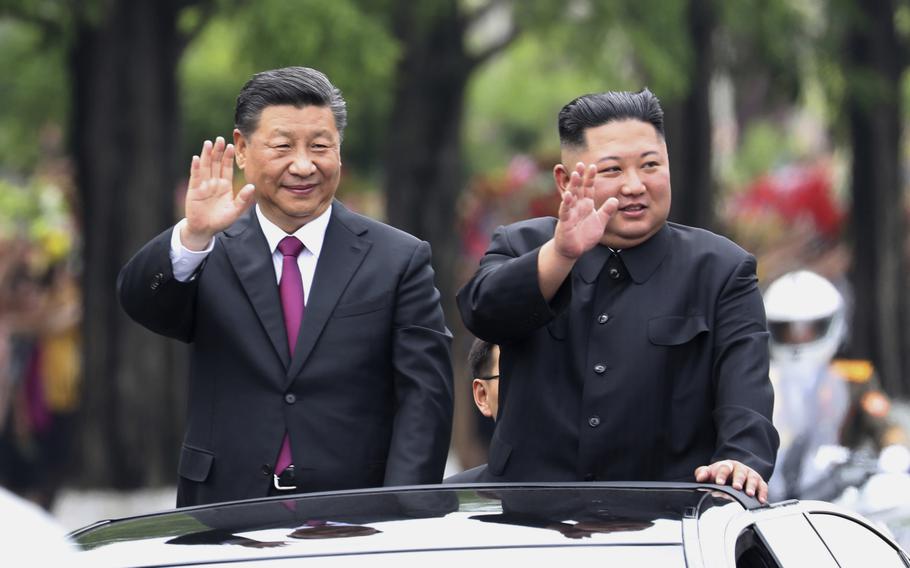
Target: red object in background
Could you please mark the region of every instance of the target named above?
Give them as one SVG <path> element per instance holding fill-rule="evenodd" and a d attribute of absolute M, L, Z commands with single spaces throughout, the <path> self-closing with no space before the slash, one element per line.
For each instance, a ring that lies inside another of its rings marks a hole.
<path fill-rule="evenodd" d="M 807 217 L 812 220 L 818 232 L 826 237 L 833 238 L 838 236 L 843 219 L 843 214 L 833 197 L 831 180 L 826 169 L 818 166 L 789 166 L 760 177 L 747 187 L 745 191 L 735 203 L 734 210 L 737 215 L 773 211 L 789 223 Z"/>

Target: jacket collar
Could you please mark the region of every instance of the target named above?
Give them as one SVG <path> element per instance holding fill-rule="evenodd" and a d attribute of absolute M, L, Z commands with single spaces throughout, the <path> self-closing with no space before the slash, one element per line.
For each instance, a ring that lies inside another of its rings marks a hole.
<path fill-rule="evenodd" d="M 648 280 L 669 252 L 671 243 L 669 226 L 666 222 L 662 228 L 645 242 L 631 248 L 622 250 L 619 255 L 631 278 L 636 284 L 640 284 Z M 577 261 L 576 268 L 578 273 L 587 284 L 595 281 L 612 253 L 610 249 L 603 245 L 597 245 L 591 250 L 587 252 Z"/>

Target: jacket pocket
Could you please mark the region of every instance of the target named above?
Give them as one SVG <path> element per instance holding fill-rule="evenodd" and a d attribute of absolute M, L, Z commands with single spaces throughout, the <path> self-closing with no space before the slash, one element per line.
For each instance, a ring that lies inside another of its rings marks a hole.
<path fill-rule="evenodd" d="M 501 476 L 505 469 L 512 451 L 512 446 L 508 443 L 504 441 L 499 437 L 498 433 L 494 432 L 489 451 L 488 468 L 491 473 L 496 476 Z"/>
<path fill-rule="evenodd" d="M 332 318 L 340 318 L 369 313 L 382 309 L 388 306 L 390 302 L 390 294 L 386 293 L 376 297 L 364 300 L 337 305 L 333 311 Z"/>
<path fill-rule="evenodd" d="M 199 482 L 204 482 L 208 476 L 214 460 L 214 454 L 208 451 L 183 444 L 178 468 L 178 472 L 180 476 L 192 481 Z"/>
<path fill-rule="evenodd" d="M 709 331 L 706 319 L 703 315 L 695 315 L 691 316 L 670 316 L 654 318 L 648 321 L 648 335 L 652 344 L 666 346 L 673 346 L 682 345 L 692 340 L 698 335 Z"/>

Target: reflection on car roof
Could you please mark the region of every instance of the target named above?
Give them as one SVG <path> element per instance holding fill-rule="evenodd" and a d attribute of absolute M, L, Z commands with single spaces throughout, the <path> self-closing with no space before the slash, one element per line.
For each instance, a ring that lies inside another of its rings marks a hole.
<path fill-rule="evenodd" d="M 583 484 L 533 484 L 409 487 L 308 494 L 195 507 L 100 523 L 72 535 L 92 565 L 131 565 L 217 562 L 227 560 L 345 556 L 368 554 L 409 554 L 421 552 L 535 549 L 539 555 L 555 547 L 565 553 L 574 547 L 608 547 L 627 562 L 682 559 L 682 521 L 719 507 L 738 511 L 759 506 L 739 493 L 697 484 Z"/>

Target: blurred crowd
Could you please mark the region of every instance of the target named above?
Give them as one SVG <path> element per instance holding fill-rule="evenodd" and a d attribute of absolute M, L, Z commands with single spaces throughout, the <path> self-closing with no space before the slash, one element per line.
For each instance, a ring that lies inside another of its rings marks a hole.
<path fill-rule="evenodd" d="M 80 324 L 82 316 L 78 268 L 78 232 L 73 213 L 75 209 L 64 175 L 46 174 L 20 186 L 4 181 L 0 190 L 0 485 L 47 509 L 51 508 L 55 496 L 64 481 L 74 440 L 74 419 L 80 398 Z"/>

